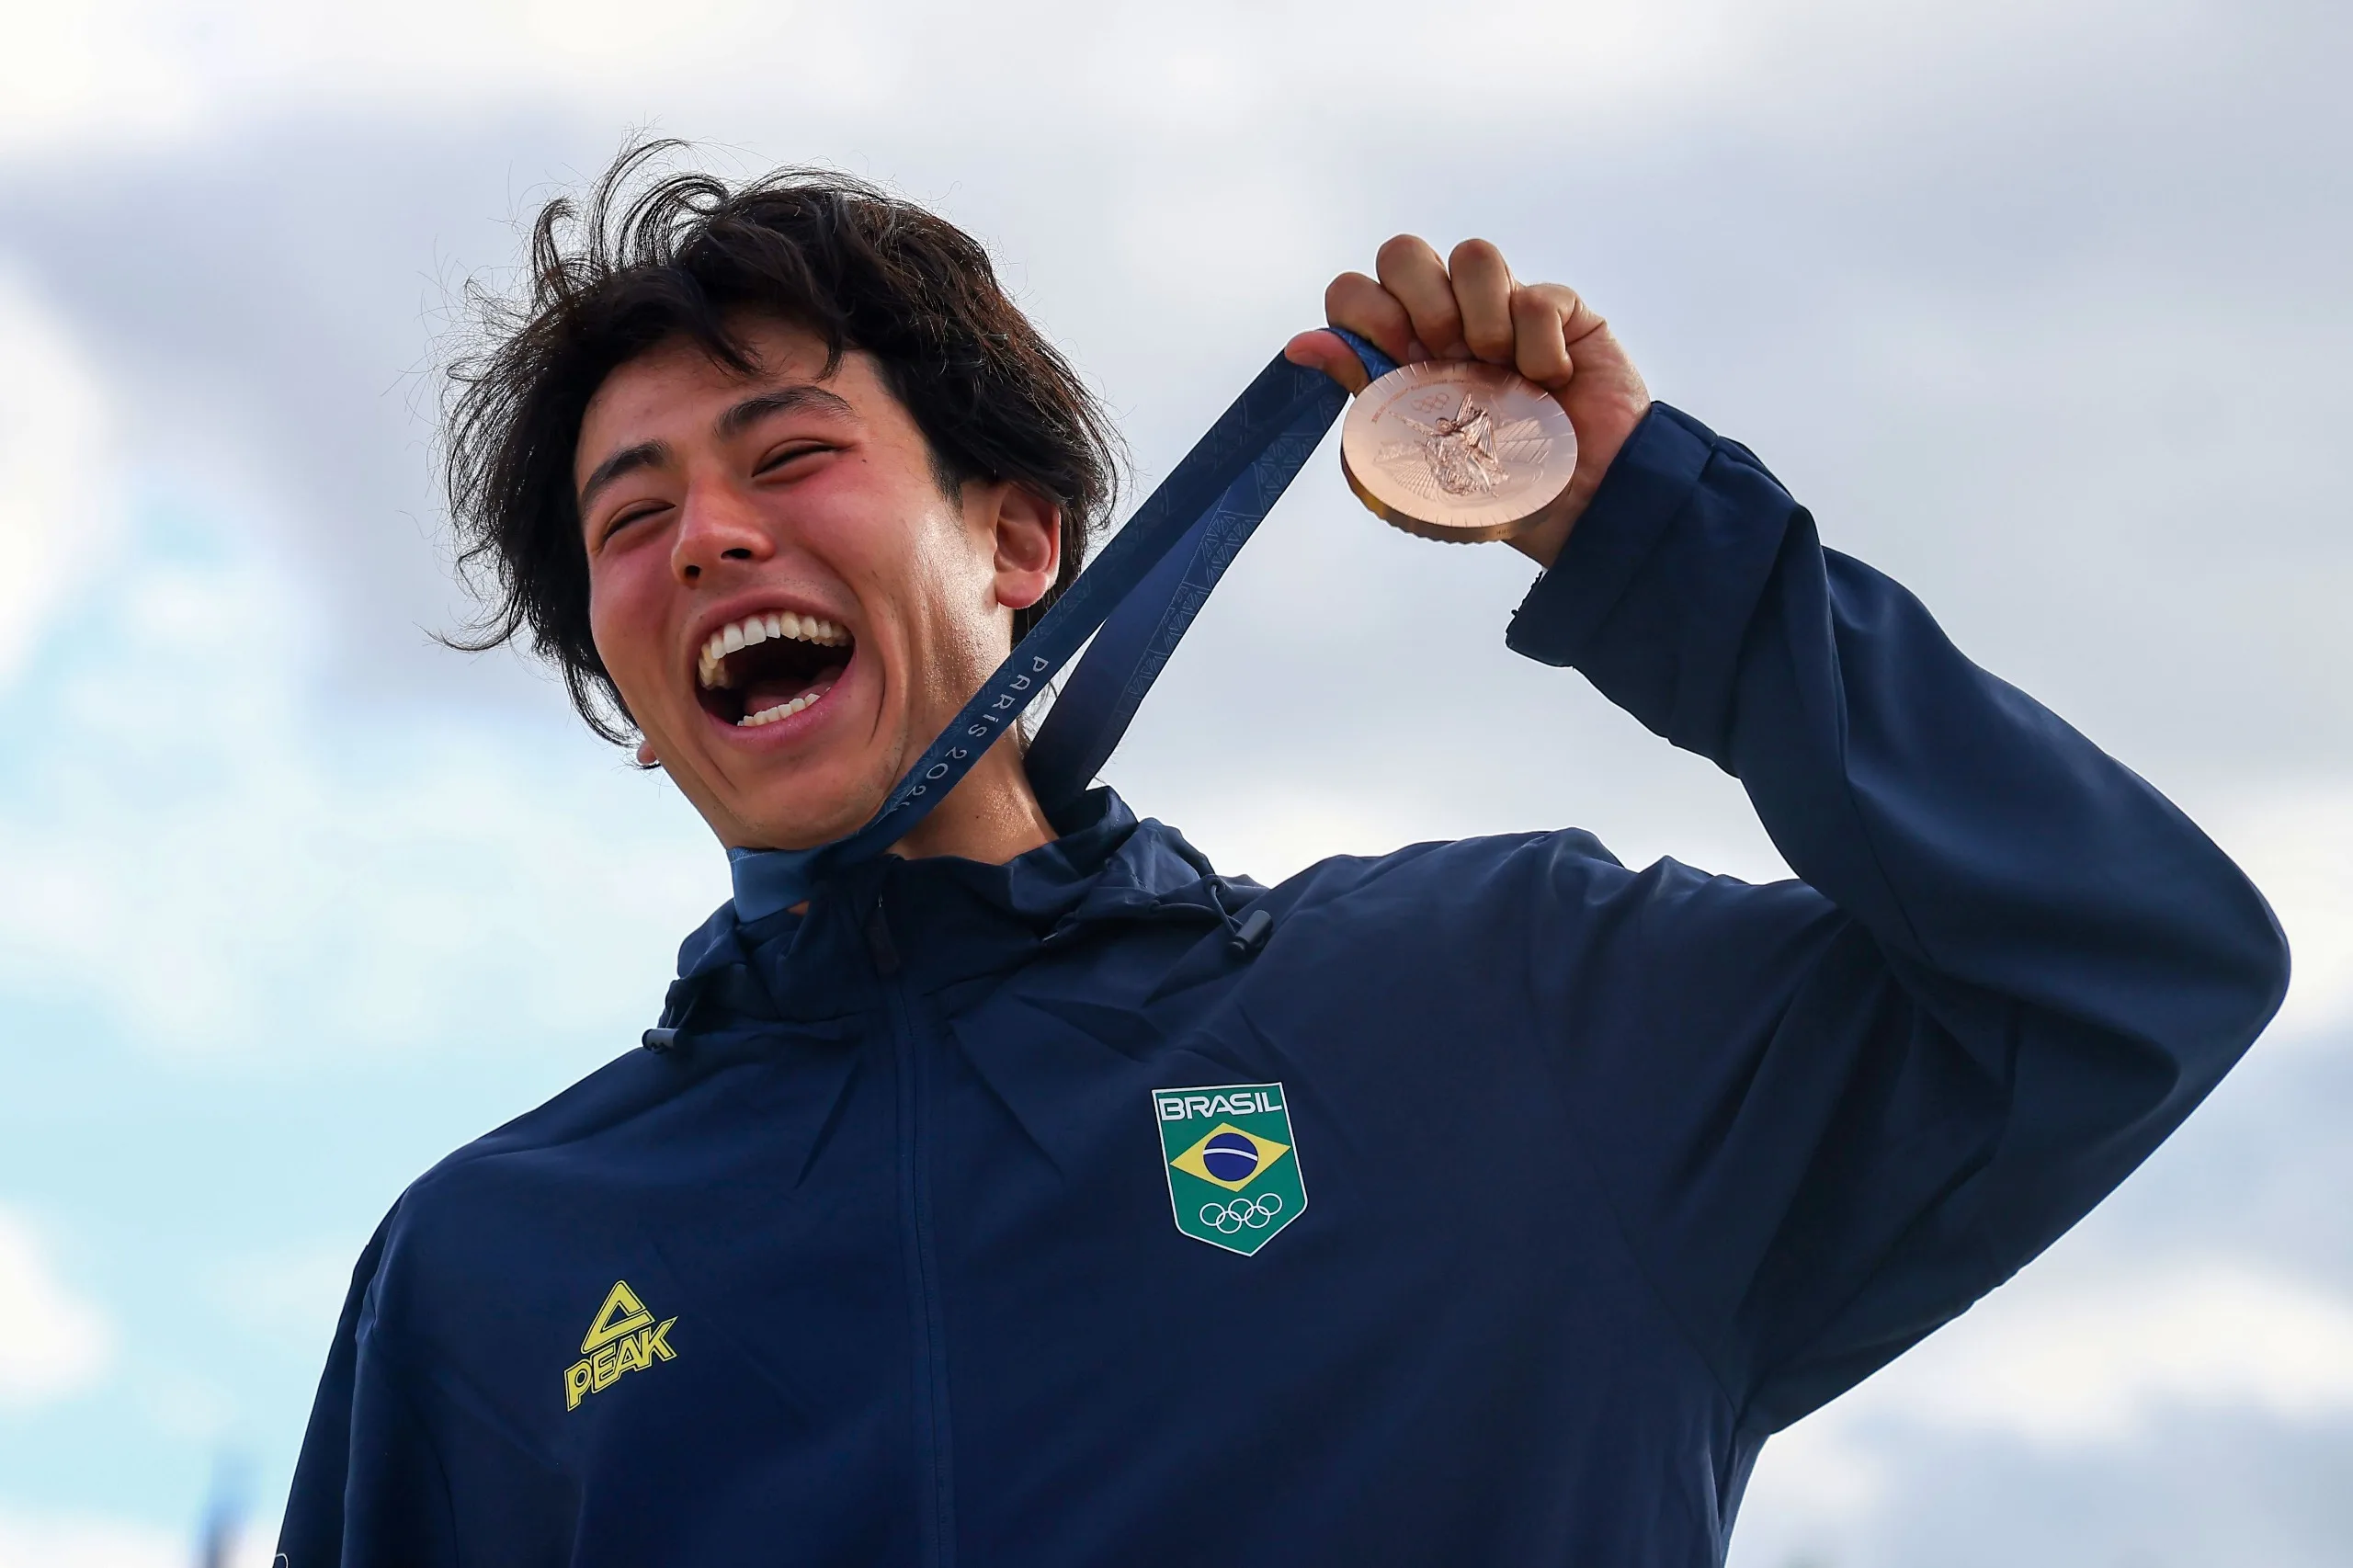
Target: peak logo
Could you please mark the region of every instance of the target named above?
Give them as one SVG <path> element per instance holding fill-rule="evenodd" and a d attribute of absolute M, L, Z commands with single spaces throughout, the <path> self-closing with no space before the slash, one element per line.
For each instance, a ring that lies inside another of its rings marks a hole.
<path fill-rule="evenodd" d="M 614 1283 L 580 1344 L 583 1358 L 565 1370 L 564 1382 L 567 1411 L 576 1409 L 590 1393 L 602 1392 L 628 1372 L 674 1359 L 676 1353 L 666 1341 L 676 1316 L 659 1322 L 624 1279 Z"/>

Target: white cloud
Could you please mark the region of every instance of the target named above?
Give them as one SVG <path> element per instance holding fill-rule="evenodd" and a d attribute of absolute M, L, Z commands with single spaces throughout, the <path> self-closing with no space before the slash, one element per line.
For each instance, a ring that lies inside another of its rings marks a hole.
<path fill-rule="evenodd" d="M 63 141 L 178 135 L 272 111 L 399 99 L 573 97 L 632 119 L 692 89 L 697 102 L 748 97 L 801 110 L 864 107 L 892 114 L 953 85 L 937 114 L 1031 119 L 1078 108 L 1116 121 L 1199 133 L 1289 102 L 1312 108 L 1356 91 L 1370 69 L 1392 67 L 1398 39 L 1412 35 L 1415 69 L 1439 80 L 1503 73 L 1531 84 L 1569 74 L 1587 91 L 1614 96 L 1673 74 L 1688 82 L 1730 35 L 1722 0 L 1588 0 L 1571 5 L 1498 0 L 1476 28 L 1430 28 L 1408 6 L 1368 6 L 1336 29 L 1327 8 L 1295 5 L 1108 6 L 1080 9 L 1049 1 L 981 7 L 935 4 L 856 10 L 742 0 L 683 0 L 665 8 L 658 28 L 625 0 L 425 0 L 400 6 L 294 6 L 278 0 L 222 0 L 196 16 L 168 0 L 97 0 L 29 12 L 0 62 L 0 146 L 28 151 Z M 969 85 L 995 74 L 1017 90 L 972 97 Z M 1498 54 L 1489 40 L 1506 35 L 1519 46 Z"/>
<path fill-rule="evenodd" d="M 1222 871 L 1250 876 L 1270 886 L 1327 857 L 1346 855 L 1377 856 L 1431 835 L 1414 831 L 1410 813 L 1374 792 L 1323 789 L 1271 778 L 1245 790 L 1223 790 L 1198 779 L 1176 778 L 1164 781 L 1145 797 L 1129 801 L 1140 814 L 1162 817 L 1179 828 Z"/>
<path fill-rule="evenodd" d="M 1882 1500 L 1888 1455 L 1902 1452 L 1905 1429 L 1985 1434 L 2069 1450 L 2128 1443 L 2170 1409 L 2237 1410 L 2291 1423 L 2353 1415 L 2353 1301 L 2276 1269 L 2234 1259 L 2207 1256 L 2094 1272 L 2080 1265 L 2038 1266 L 1849 1394 L 1768 1443 L 1752 1491 L 1780 1517 L 1853 1519 Z"/>
<path fill-rule="evenodd" d="M 415 710 L 345 710 L 309 684 L 305 652 L 332 634 L 281 564 L 176 509 L 171 518 L 151 517 L 109 574 L 107 605 L 61 623 L 41 651 L 39 676 L 0 703 L 0 722 L 45 740 L 17 769 L 0 767 L 0 863 L 10 867 L 10 896 L 0 903 L 0 1002 L 68 993 L 90 999 L 142 1043 L 174 1051 L 300 1052 L 611 1032 L 614 1019 L 652 1018 L 668 976 L 668 951 L 724 893 L 724 861 L 681 804 L 655 805 L 665 786 L 628 774 L 618 756 L 551 729 L 534 739 Z"/>
<path fill-rule="evenodd" d="M 2304 1420 L 2353 1412 L 2353 1301 L 2280 1273 L 2229 1261 L 2207 1261 L 2131 1272 L 2059 1292 L 2021 1291 L 2014 1301 L 2000 1293 L 1915 1360 L 1903 1364 L 1875 1395 L 1882 1412 L 1899 1409 L 1932 1425 L 1999 1430 L 2048 1443 L 2109 1442 L 2126 1438 L 2159 1407 L 2176 1404 L 2245 1407 L 2279 1419 Z"/>
<path fill-rule="evenodd" d="M 0 574 L 0 689 L 6 688 L 31 644 L 73 586 L 75 570 L 97 556 L 114 517 L 115 457 L 108 438 L 106 401 L 99 379 L 66 324 L 11 269 L 0 267 L 0 556 L 7 564 Z"/>
<path fill-rule="evenodd" d="M 278 0 L 222 0 L 197 12 L 166 0 L 89 0 L 25 11 L 0 62 L 0 151 L 184 136 L 277 113 L 408 103 L 570 101 L 628 123 L 691 103 L 699 114 L 870 114 L 899 124 L 911 111 L 939 128 L 972 119 L 1063 126 L 1080 115 L 1099 133 L 1193 142 L 1262 136 L 1271 121 L 1347 127 L 1350 137 L 1507 158 L 1534 128 L 1573 121 L 1644 134 L 1655 125 L 1639 110 L 1665 105 L 1702 117 L 1736 106 L 1846 135 L 1858 117 L 1917 110 L 1921 97 L 1982 91 L 1985 76 L 2060 71 L 2202 37 L 2214 19 L 2194 6 L 2155 18 L 2118 0 L 1893 8 L 1855 0 L 1492 0 L 1472 26 L 1432 26 L 1427 8 L 1399 0 L 1366 0 L 1340 15 L 1330 5 L 1208 0 L 1182 6 L 1025 0 L 983 7 L 935 3 L 854 9 L 747 0 L 677 0 L 654 29 L 627 0 L 425 0 L 395 6 L 299 6 Z"/>
<path fill-rule="evenodd" d="M 0 1512 L 0 1568 L 184 1568 L 190 1559 L 189 1542 L 153 1528 L 97 1517 Z"/>
<path fill-rule="evenodd" d="M 2236 858 L 2269 901 L 2290 941 L 2292 971 L 2290 994 L 2267 1039 L 2282 1042 L 2317 1042 L 2335 1039 L 2353 1017 L 2353 785 L 2325 781 L 2265 788 L 2216 812 L 2211 827 L 2218 842 Z"/>
<path fill-rule="evenodd" d="M 38 1406 L 82 1390 L 104 1373 L 114 1351 L 114 1331 L 99 1309 L 68 1287 L 59 1275 L 48 1247 L 27 1220 L 0 1207 L 0 1408 Z"/>
<path fill-rule="evenodd" d="M 187 1568 L 193 1556 L 194 1532 L 181 1536 L 146 1525 L 97 1515 L 48 1512 L 0 1507 L 0 1568 Z M 233 1539 L 225 1556 L 232 1568 L 269 1568 L 276 1551 L 266 1532 L 248 1531 Z"/>

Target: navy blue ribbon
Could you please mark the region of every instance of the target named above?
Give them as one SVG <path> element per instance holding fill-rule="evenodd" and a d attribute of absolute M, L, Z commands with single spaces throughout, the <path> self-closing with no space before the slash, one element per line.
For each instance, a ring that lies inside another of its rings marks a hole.
<path fill-rule="evenodd" d="M 1091 635 L 1096 638 L 1031 744 L 1025 764 L 1033 789 L 1050 817 L 1076 800 L 1092 783 L 1215 584 L 1307 460 L 1347 402 L 1347 393 L 1326 375 L 1277 357 L 1252 382 L 1019 643 L 892 791 L 870 822 L 847 837 L 802 850 L 730 849 L 735 907 L 740 919 L 754 920 L 801 903 L 828 874 L 879 855 L 907 835 L 1031 704 Z M 1394 366 L 1380 350 L 1355 335 L 1335 328 L 1376 379 Z"/>

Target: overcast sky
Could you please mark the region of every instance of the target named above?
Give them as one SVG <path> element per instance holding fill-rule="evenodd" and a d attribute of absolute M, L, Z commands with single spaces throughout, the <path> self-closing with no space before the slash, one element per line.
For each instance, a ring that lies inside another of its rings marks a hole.
<path fill-rule="evenodd" d="M 2183 803 L 2257 876 L 2291 932 L 2299 976 L 2282 1020 L 2204 1112 L 2105 1209 L 1960 1324 L 1768 1449 L 1744 1511 L 1735 1568 L 2341 1566 L 2353 1416 L 2353 574 L 2348 12 L 2324 0 L 1990 0 L 1904 6 L 1844 0 L 821 6 L 781 0 L 439 0 L 392 8 L 17 0 L 0 62 L 0 1567 L 139 1568 L 182 1562 L 215 1477 L 271 1531 L 350 1259 L 405 1180 L 631 1044 L 657 1009 L 676 939 L 725 894 L 722 858 L 674 791 L 578 732 L 543 673 L 433 645 L 458 617 L 430 476 L 436 364 L 466 278 L 500 283 L 534 203 L 597 171 L 635 127 L 694 138 L 722 171 L 835 164 L 934 206 L 988 243 L 1024 302 L 1120 412 L 1147 485 L 1388 233 L 1496 239 L 1521 276 L 1573 282 L 1610 315 L 1660 395 L 1755 447 L 1814 512 L 1826 540 L 1904 580 L 1981 663 L 2034 692 Z M 1232 869 L 1271 880 L 1330 851 L 1574 823 L 1638 864 L 1662 855 L 1756 879 L 1782 873 L 1735 785 L 1500 641 L 1529 568 L 1508 551 L 1437 548 L 1372 523 L 1325 454 L 1261 532 L 1152 699 L 1108 777 Z"/>

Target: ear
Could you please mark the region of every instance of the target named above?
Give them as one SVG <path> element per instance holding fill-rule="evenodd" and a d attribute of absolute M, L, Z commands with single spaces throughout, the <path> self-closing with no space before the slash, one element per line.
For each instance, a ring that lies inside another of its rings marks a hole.
<path fill-rule="evenodd" d="M 1051 588 L 1059 571 L 1061 552 L 1061 513 L 1058 506 L 1023 486 L 1006 481 L 994 487 L 998 493 L 994 523 L 994 577 L 996 600 L 1005 608 L 1017 611 L 1036 604 Z"/>
<path fill-rule="evenodd" d="M 659 760 L 650 742 L 646 740 L 641 740 L 636 749 L 635 755 L 639 767 L 652 768 L 659 766 Z"/>

